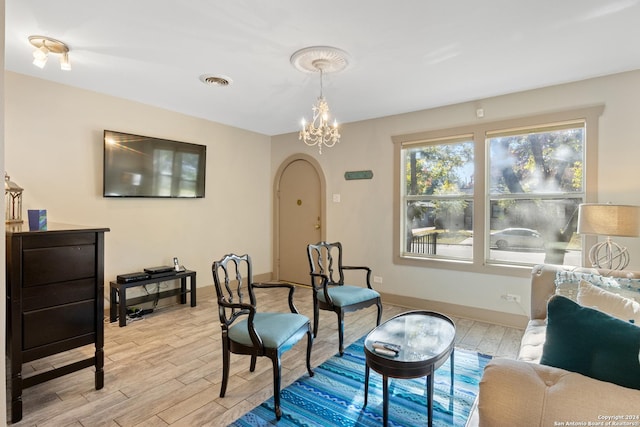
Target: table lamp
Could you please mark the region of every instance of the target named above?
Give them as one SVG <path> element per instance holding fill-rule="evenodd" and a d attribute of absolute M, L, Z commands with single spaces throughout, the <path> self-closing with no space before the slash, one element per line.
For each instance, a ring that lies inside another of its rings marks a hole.
<path fill-rule="evenodd" d="M 601 236 L 606 236 L 606 241 L 595 244 L 589 251 L 589 259 L 593 267 L 620 270 L 624 269 L 629 264 L 629 255 L 627 249 L 613 242 L 610 236 L 631 237 L 640 237 L 640 206 L 587 203 L 579 205 L 578 223 L 577 232 L 583 234 Z"/>

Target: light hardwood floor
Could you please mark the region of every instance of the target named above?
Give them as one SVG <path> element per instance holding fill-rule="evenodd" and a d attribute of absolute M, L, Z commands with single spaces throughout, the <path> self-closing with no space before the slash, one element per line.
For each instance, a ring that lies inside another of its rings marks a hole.
<path fill-rule="evenodd" d="M 194 308 L 177 304 L 160 309 L 140 320 L 134 321 L 121 328 L 115 323 L 105 323 L 105 387 L 95 391 L 93 369 L 89 368 L 27 389 L 23 393 L 23 419 L 16 426 L 210 426 L 225 426 L 272 395 L 272 368 L 269 358 L 259 358 L 255 372 L 249 372 L 249 357 L 232 355 L 231 375 L 226 396 L 220 399 L 221 361 L 220 329 L 213 287 L 198 289 L 198 305 Z M 453 317 L 457 327 L 456 347 L 472 350 L 495 356 L 512 358 L 516 356 L 523 330 Z M 337 322 L 335 313 L 321 311 L 319 333 L 313 344 L 312 366 L 317 366 L 337 352 Z M 368 332 L 375 324 L 376 311 L 373 307 L 345 315 L 345 347 Z M 282 362 L 283 388 L 297 378 L 306 374 L 305 362 L 306 340 L 302 341 L 284 355 Z M 257 290 L 259 310 L 287 310 L 286 295 L 282 290 Z M 24 369 L 24 373 L 66 363 L 74 352 L 29 363 Z M 312 318 L 311 290 L 300 286 L 296 291 L 295 301 L 299 311 Z M 408 309 L 384 304 L 383 321 Z M 92 354 L 91 346 L 75 351 Z"/>

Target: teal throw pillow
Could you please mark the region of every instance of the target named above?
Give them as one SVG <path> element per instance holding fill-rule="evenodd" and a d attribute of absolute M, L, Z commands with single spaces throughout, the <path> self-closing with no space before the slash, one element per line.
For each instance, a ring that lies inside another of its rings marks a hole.
<path fill-rule="evenodd" d="M 548 301 L 546 338 L 540 363 L 579 373 L 600 380 L 635 389 L 640 389 L 640 327 L 628 322 L 613 317 L 598 310 L 582 306 L 563 296 L 555 295 Z"/>

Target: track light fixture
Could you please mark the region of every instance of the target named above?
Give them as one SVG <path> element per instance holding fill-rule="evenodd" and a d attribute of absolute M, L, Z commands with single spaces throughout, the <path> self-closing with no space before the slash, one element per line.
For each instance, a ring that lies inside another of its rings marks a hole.
<path fill-rule="evenodd" d="M 44 36 L 35 35 L 29 37 L 29 42 L 36 48 L 33 53 L 33 64 L 42 69 L 46 65 L 49 53 L 52 53 L 60 55 L 60 65 L 62 70 L 71 70 L 71 66 L 69 58 L 69 49 L 66 44 L 58 40 Z"/>

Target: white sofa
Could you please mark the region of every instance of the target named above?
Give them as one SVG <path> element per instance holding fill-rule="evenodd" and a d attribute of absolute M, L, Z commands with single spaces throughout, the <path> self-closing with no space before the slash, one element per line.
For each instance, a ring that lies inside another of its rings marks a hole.
<path fill-rule="evenodd" d="M 480 385 L 478 401 L 479 427 L 524 426 L 595 425 L 631 425 L 640 426 L 640 391 L 601 381 L 573 372 L 539 364 L 545 339 L 547 310 L 547 300 L 556 293 L 575 292 L 576 284 L 557 284 L 557 277 L 567 274 L 582 276 L 629 279 L 640 279 L 640 272 L 598 270 L 594 269 L 551 265 L 538 265 L 532 270 L 531 291 L 531 317 L 522 339 L 518 360 L 494 359 L 486 366 Z M 615 424 L 608 421 L 624 423 Z"/>

